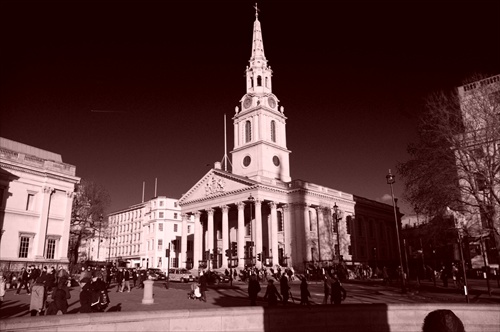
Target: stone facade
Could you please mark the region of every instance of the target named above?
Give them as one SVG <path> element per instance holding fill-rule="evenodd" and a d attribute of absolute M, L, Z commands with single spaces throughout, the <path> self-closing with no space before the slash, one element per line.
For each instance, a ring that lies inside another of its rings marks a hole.
<path fill-rule="evenodd" d="M 63 163 L 61 155 L 50 152 L 0 137 L 0 217 L 1 237 L 0 250 L 1 264 L 11 270 L 17 270 L 28 264 L 57 266 L 55 265 L 68 265 L 68 246 L 72 204 L 75 186 L 80 180 L 75 174 L 76 170 L 75 166 Z"/>

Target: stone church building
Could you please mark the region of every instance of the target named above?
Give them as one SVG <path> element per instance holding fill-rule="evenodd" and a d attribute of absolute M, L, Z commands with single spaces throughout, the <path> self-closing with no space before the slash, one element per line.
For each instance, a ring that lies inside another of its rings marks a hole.
<path fill-rule="evenodd" d="M 292 267 L 297 271 L 303 271 L 306 265 L 312 263 L 336 263 L 340 259 L 352 261 L 355 220 L 355 197 L 351 194 L 323 186 L 291 178 L 289 156 L 291 152 L 287 146 L 286 123 L 287 118 L 278 98 L 272 91 L 272 71 L 265 56 L 260 22 L 257 13 L 253 29 L 252 55 L 246 70 L 246 92 L 241 99 L 233 117 L 234 131 L 234 147 L 232 151 L 232 171 L 226 171 L 219 162 L 180 198 L 179 203 L 181 207 L 184 229 L 188 223 L 194 222 L 194 241 L 192 253 L 187 251 L 187 232 L 182 232 L 181 253 L 191 256 L 184 260 L 183 265 L 192 260 L 194 268 L 220 268 L 254 266 L 258 267 L 278 265 Z M 392 206 L 376 203 L 384 206 L 384 217 L 395 232 Z"/>

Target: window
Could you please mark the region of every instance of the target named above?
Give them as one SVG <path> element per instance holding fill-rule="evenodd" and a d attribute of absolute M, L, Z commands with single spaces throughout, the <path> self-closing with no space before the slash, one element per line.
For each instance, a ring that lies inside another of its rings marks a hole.
<path fill-rule="evenodd" d="M 157 243 L 158 249 L 158 251 L 162 251 L 162 247 L 163 241 L 162 239 L 158 239 Z"/>
<path fill-rule="evenodd" d="M 178 230 L 178 225 L 176 224 L 174 224 L 174 232 L 177 232 Z"/>
<path fill-rule="evenodd" d="M 190 233 L 191 231 L 191 227 L 189 224 L 187 227 L 187 232 Z"/>
<path fill-rule="evenodd" d="M 160 201 L 160 206 L 164 206 L 164 202 L 162 201 Z"/>
<path fill-rule="evenodd" d="M 346 219 L 346 232 L 347 234 L 351 234 L 351 228 L 352 216 L 347 216 Z"/>
<path fill-rule="evenodd" d="M 164 218 L 164 212 L 159 212 L 159 217 L 160 219 Z"/>
<path fill-rule="evenodd" d="M 30 243 L 30 237 L 28 236 L 21 236 L 20 239 L 19 254 L 19 258 L 28 258 L 29 247 Z"/>
<path fill-rule="evenodd" d="M 176 202 L 174 202 L 174 207 L 178 207 L 178 203 Z"/>
<path fill-rule="evenodd" d="M 276 124 L 274 120 L 272 120 L 271 123 L 271 140 L 272 142 L 276 142 Z"/>
<path fill-rule="evenodd" d="M 245 141 L 246 143 L 250 142 L 252 138 L 251 131 L 251 123 L 248 119 L 245 123 Z"/>
<path fill-rule="evenodd" d="M 174 213 L 174 219 L 178 219 L 178 213 Z"/>
<path fill-rule="evenodd" d="M 283 232 L 284 228 L 283 217 L 283 215 L 281 211 L 278 211 L 277 215 L 278 223 L 278 232 Z"/>
<path fill-rule="evenodd" d="M 176 268 L 180 267 L 178 265 L 178 258 L 174 257 L 172 258 L 171 259 L 171 266 L 175 268 Z"/>
<path fill-rule="evenodd" d="M 163 223 L 159 223 L 158 226 L 158 230 L 162 232 L 163 230 Z"/>
<path fill-rule="evenodd" d="M 257 77 L 257 86 L 262 86 L 262 78 L 259 74 Z"/>
<path fill-rule="evenodd" d="M 33 211 L 34 207 L 34 202 L 35 194 L 33 193 L 28 193 L 27 200 L 26 210 L 29 211 Z"/>

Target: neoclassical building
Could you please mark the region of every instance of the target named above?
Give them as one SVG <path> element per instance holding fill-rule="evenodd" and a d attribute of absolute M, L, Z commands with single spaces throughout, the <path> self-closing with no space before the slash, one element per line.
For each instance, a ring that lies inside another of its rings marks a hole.
<path fill-rule="evenodd" d="M 30 264 L 56 266 L 65 266 L 69 263 L 68 256 L 68 245 L 72 206 L 75 186 L 81 179 L 75 175 L 76 170 L 75 166 L 63 162 L 61 155 L 0 137 L 0 226 L 1 230 L 0 253 L 0 268 L 6 268 L 12 270 L 19 270 L 23 266 Z"/>
<path fill-rule="evenodd" d="M 321 261 L 337 261 L 341 255 L 344 260 L 352 260 L 349 250 L 352 238 L 348 232 L 346 220 L 353 220 L 355 202 L 352 194 L 300 180 L 292 180 L 286 136 L 286 116 L 278 98 L 272 91 L 272 71 L 265 56 L 260 22 L 257 13 L 254 25 L 251 57 L 246 70 L 246 92 L 241 99 L 233 117 L 234 131 L 234 147 L 232 151 L 232 171 L 227 171 L 219 162 L 179 199 L 184 225 L 194 221 L 194 264 L 202 268 L 225 268 L 231 266 L 241 268 L 247 265 L 266 266 L 292 266 L 299 271 L 303 271 L 306 264 Z M 235 257 L 225 255 L 235 247 Z M 187 243 L 183 232 L 181 244 Z"/>

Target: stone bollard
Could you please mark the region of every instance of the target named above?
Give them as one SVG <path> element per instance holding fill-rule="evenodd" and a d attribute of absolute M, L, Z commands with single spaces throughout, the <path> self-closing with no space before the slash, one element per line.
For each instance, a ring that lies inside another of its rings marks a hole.
<path fill-rule="evenodd" d="M 153 292 L 153 287 L 154 281 L 150 280 L 145 280 L 144 283 L 144 292 L 142 302 L 142 304 L 152 304 L 154 303 Z"/>

